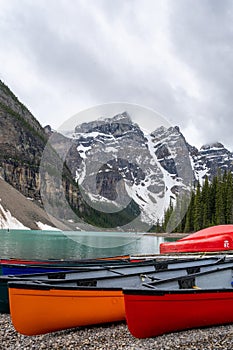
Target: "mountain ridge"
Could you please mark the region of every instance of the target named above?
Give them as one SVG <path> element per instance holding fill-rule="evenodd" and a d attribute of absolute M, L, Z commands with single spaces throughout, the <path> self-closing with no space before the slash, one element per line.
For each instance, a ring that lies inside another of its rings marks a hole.
<path fill-rule="evenodd" d="M 171 200 L 175 201 L 179 195 L 187 193 L 195 181 L 202 182 L 206 175 L 211 179 L 216 175 L 219 169 L 233 171 L 233 154 L 219 142 L 203 145 L 199 150 L 188 143 L 178 126 L 167 128 L 161 127 L 147 134 L 134 122 L 127 111 L 122 111 L 115 115 L 80 124 L 76 126 L 73 139 L 58 134 L 55 146 L 53 165 L 55 172 L 59 147 L 63 148 L 66 143 L 70 143 L 64 164 L 61 184 L 57 184 L 56 179 L 44 182 L 48 195 L 52 201 L 58 199 L 53 197 L 53 192 L 59 191 L 59 186 L 63 187 L 74 214 L 85 221 L 91 219 L 91 223 L 107 221 L 116 224 L 118 219 L 121 228 L 136 230 L 134 226 L 119 218 L 112 219 L 113 214 L 129 208 L 129 215 L 122 214 L 134 222 L 138 216 L 141 222 L 146 222 L 149 226 L 162 217 Z M 33 199 L 37 205 L 43 209 L 41 201 L 40 162 L 47 142 L 53 133 L 49 124 L 44 129 L 33 115 L 17 98 L 6 85 L 0 81 L 0 176 L 9 184 L 27 198 Z M 64 214 L 57 205 L 55 218 L 59 218 Z"/>

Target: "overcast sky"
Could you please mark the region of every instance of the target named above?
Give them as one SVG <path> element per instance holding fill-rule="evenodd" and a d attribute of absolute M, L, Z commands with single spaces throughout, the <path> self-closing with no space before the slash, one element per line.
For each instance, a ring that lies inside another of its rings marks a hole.
<path fill-rule="evenodd" d="M 221 141 L 233 152 L 233 0 L 83 0 L 0 0 L 0 77 L 43 125 L 50 124 L 55 130 L 66 120 L 76 113 L 99 104 L 114 102 L 134 103 L 154 109 L 163 115 L 171 125 L 179 125 L 187 140 L 198 147 L 207 142 Z"/>

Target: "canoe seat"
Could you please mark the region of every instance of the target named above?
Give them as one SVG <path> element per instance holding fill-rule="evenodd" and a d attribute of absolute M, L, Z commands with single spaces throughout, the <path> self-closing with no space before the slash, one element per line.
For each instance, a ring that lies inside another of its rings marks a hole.
<path fill-rule="evenodd" d="M 155 265 L 155 271 L 163 271 L 168 269 L 168 263 L 159 263 Z"/>
<path fill-rule="evenodd" d="M 195 283 L 195 277 L 191 277 L 189 278 L 182 278 L 178 280 L 179 289 L 187 289 L 194 288 L 196 284 Z"/>
<path fill-rule="evenodd" d="M 188 267 L 186 270 L 188 275 L 191 274 L 199 273 L 200 271 L 200 267 L 196 266 L 192 266 L 194 267 Z"/>
<path fill-rule="evenodd" d="M 56 272 L 54 273 L 48 274 L 48 279 L 65 279 L 66 277 L 66 273 L 64 272 Z"/>
<path fill-rule="evenodd" d="M 77 286 L 83 286 L 88 287 L 86 286 L 91 287 L 96 287 L 97 285 L 97 280 L 91 279 L 89 280 L 77 280 L 77 283 L 76 281 Z"/>

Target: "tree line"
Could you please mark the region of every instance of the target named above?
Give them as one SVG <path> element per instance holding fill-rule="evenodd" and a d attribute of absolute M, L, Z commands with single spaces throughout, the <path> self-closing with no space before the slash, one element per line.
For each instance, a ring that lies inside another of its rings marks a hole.
<path fill-rule="evenodd" d="M 187 198 L 178 199 L 175 205 L 171 202 L 167 210 L 165 211 L 163 221 L 162 223 L 157 222 L 157 224 L 153 227 L 153 231 L 160 232 L 165 232 L 169 226 L 174 228 L 171 232 L 180 232 L 191 233 L 210 226 L 225 224 L 233 224 L 233 177 L 231 172 L 225 172 L 221 175 L 220 171 L 216 177 L 210 182 L 207 176 L 206 176 L 202 185 L 198 181 L 192 190 L 190 196 Z"/>

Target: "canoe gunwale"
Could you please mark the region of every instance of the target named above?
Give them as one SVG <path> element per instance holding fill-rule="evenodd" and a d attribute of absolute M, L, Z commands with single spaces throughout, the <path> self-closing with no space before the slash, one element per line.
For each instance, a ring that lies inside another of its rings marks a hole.
<path fill-rule="evenodd" d="M 224 288 L 212 289 L 163 289 L 134 289 L 123 288 L 122 290 L 124 295 L 153 296 L 162 296 L 169 295 L 174 294 L 172 295 L 181 294 L 201 294 L 214 293 L 218 294 L 225 293 L 233 293 L 233 288 L 228 288 L 222 289 Z"/>
<path fill-rule="evenodd" d="M 26 284 L 24 283 L 25 281 L 21 283 L 13 282 L 8 282 L 8 288 L 18 289 L 29 290 L 61 290 L 68 291 L 66 290 L 81 291 L 86 291 L 84 290 L 91 291 L 118 291 L 122 291 L 122 287 L 109 287 L 105 288 L 101 287 L 83 286 L 66 286 L 58 285 L 54 286 L 54 287 L 48 284 L 37 283 L 33 284 L 34 283 Z"/>

